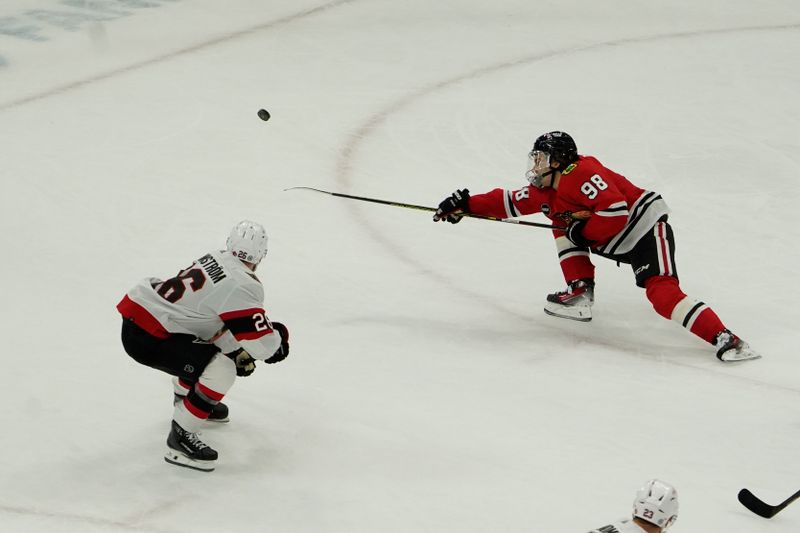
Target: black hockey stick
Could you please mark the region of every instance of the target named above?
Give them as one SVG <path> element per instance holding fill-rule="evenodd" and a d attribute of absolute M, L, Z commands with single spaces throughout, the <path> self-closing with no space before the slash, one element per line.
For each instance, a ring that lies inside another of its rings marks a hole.
<path fill-rule="evenodd" d="M 739 491 L 738 496 L 739 502 L 752 512 L 764 518 L 770 519 L 800 497 L 800 490 L 783 502 L 775 506 L 769 505 L 758 498 L 746 488 Z"/>
<path fill-rule="evenodd" d="M 314 191 L 338 197 L 375 203 L 397 207 L 427 211 L 432 212 L 436 212 L 438 208 L 378 199 L 351 195 L 340 193 L 327 191 L 310 187 L 299 186 L 285 189 L 285 191 L 301 189 Z M 513 219 L 507 219 L 468 213 L 460 213 L 460 216 L 513 224 L 551 229 L 567 229 L 563 227 L 540 223 L 524 221 Z"/>

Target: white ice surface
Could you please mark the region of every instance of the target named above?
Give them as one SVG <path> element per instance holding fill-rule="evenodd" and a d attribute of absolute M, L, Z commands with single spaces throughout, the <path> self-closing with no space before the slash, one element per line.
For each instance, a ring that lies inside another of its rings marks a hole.
<path fill-rule="evenodd" d="M 626 515 L 636 487 L 651 476 L 669 480 L 681 491 L 681 514 L 673 532 L 794 532 L 800 528 L 800 508 L 791 507 L 769 522 L 740 507 L 735 494 L 744 486 L 773 504 L 800 488 L 797 249 L 800 184 L 800 11 L 795 0 L 556 1 L 214 0 L 103 1 L 5 0 L 0 8 L 0 218 L 3 280 L 0 463 L 0 530 L 4 532 L 527 532 L 582 532 Z M 765 355 L 758 361 L 727 367 L 716 360 L 710 347 L 653 312 L 627 267 L 599 259 L 595 320 L 588 324 L 560 321 L 542 313 L 543 295 L 563 285 L 548 231 L 473 220 L 454 226 L 431 223 L 429 214 L 283 189 L 300 185 L 431 206 L 465 185 L 475 192 L 522 185 L 525 157 L 535 136 L 552 128 L 572 132 L 582 153 L 593 154 L 640 185 L 660 191 L 672 207 L 683 290 L 713 306 L 727 324 Z M 171 413 L 170 379 L 132 361 L 121 350 L 116 302 L 139 277 L 168 277 L 209 249 L 222 246 L 229 227 L 245 216 L 263 222 L 271 234 L 271 251 L 260 269 L 272 318 L 285 322 L 292 331 L 292 356 L 237 383 L 228 396 L 232 421 L 203 435 L 220 453 L 218 469 L 209 475 L 169 466 L 161 458 Z M 262 106 L 273 114 L 266 124 L 255 116 Z"/>

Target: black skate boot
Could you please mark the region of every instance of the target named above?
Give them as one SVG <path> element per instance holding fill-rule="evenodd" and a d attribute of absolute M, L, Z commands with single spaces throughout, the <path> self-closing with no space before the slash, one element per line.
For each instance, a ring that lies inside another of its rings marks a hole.
<path fill-rule="evenodd" d="M 723 362 L 733 362 L 760 358 L 762 356 L 751 349 L 749 345 L 729 330 L 725 329 L 717 335 L 714 345 L 717 349 L 716 357 Z"/>
<path fill-rule="evenodd" d="M 207 420 L 213 422 L 221 423 L 225 423 L 229 422 L 229 410 L 226 404 L 220 402 L 215 404 Z M 174 404 L 176 404 L 181 401 L 186 397 L 178 394 L 174 394 Z"/>
<path fill-rule="evenodd" d="M 580 279 L 570 282 L 566 290 L 548 294 L 544 310 L 546 314 L 553 316 L 586 322 L 591 321 L 592 318 L 591 309 L 594 299 L 594 281 L 591 279 Z"/>
<path fill-rule="evenodd" d="M 171 430 L 167 440 L 168 450 L 164 457 L 166 462 L 180 466 L 202 471 L 213 471 L 215 467 L 215 463 L 218 457 L 218 453 L 199 439 L 198 435 L 184 430 L 178 423 L 173 420 L 171 424 Z"/>
<path fill-rule="evenodd" d="M 229 415 L 229 410 L 226 404 L 219 402 L 214 407 L 209 415 L 208 420 L 214 422 L 221 423 L 225 423 L 229 422 L 228 413 Z"/>

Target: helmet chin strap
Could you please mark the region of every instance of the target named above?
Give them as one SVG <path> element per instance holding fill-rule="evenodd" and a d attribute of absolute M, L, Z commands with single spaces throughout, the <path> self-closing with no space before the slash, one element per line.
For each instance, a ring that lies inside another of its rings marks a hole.
<path fill-rule="evenodd" d="M 552 187 L 554 179 L 554 175 L 557 171 L 557 169 L 551 167 L 550 169 L 539 176 L 541 185 L 539 188 L 543 188 L 546 186 L 542 183 L 545 178 L 550 177 L 551 177 L 551 183 L 547 186 Z"/>

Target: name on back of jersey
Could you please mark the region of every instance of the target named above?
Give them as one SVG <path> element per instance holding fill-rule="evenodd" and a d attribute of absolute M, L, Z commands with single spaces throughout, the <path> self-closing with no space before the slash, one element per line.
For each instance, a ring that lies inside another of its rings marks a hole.
<path fill-rule="evenodd" d="M 215 284 L 227 277 L 223 268 L 211 254 L 207 254 L 197 260 L 206 274 L 212 281 Z"/>

